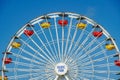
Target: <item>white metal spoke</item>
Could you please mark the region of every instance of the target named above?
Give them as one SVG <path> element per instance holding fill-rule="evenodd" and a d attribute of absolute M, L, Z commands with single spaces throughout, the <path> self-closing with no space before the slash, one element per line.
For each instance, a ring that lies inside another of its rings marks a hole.
<path fill-rule="evenodd" d="M 53 62 L 55 62 L 50 52 L 48 50 L 48 54 L 36 43 L 33 39 L 29 37 L 30 39 L 39 49 L 41 51 Z M 51 56 L 48 55 L 49 53 L 50 55 Z M 51 58 L 52 58 L 52 59 L 51 60 Z"/>
<path fill-rule="evenodd" d="M 52 76 L 49 76 L 49 77 L 45 75 L 41 76 L 38 76 L 41 74 L 36 74 L 35 77 L 34 77 L 28 80 L 39 80 L 40 79 L 45 80 L 49 79 L 52 80 L 53 79 Z"/>
<path fill-rule="evenodd" d="M 81 40 L 84 34 L 85 30 L 86 29 L 83 29 L 79 37 L 78 38 L 78 39 L 75 44 L 72 50 L 71 49 L 71 53 L 76 49 L 78 44 Z"/>
<path fill-rule="evenodd" d="M 65 49 L 64 55 L 66 58 L 67 55 L 68 43 L 70 35 L 72 24 L 73 17 L 72 19 L 71 17 L 70 22 L 68 32 L 66 44 Z"/>
<path fill-rule="evenodd" d="M 80 58 L 85 56 L 91 53 L 97 49 L 98 48 L 102 46 L 100 45 L 103 45 L 105 41 L 104 41 L 100 43 L 94 47 L 90 50 L 86 51 L 85 54 L 81 55 L 83 56 L 79 55 L 78 55 Z"/>
<path fill-rule="evenodd" d="M 70 52 L 75 54 L 73 54 L 69 56 L 74 56 L 78 54 L 78 51 L 82 48 L 83 48 L 84 45 L 90 37 L 90 36 L 94 29 L 92 29 L 92 30 L 87 36 L 81 44 L 80 44 L 75 52 Z M 68 59 L 69 61 L 69 58 Z M 67 63 L 67 62 L 66 61 L 66 63 Z"/>
<path fill-rule="evenodd" d="M 80 54 L 76 56 L 80 58 L 76 59 L 79 61 L 79 59 L 84 59 L 82 60 L 86 59 L 83 57 L 87 57 L 85 56 L 91 53 L 101 46 L 102 45 L 103 45 L 105 41 L 104 41 L 100 43 L 94 47 L 90 50 L 86 51 L 82 56 L 82 51 L 87 49 L 82 48 L 84 49 L 81 50 L 81 54 Z M 89 47 L 89 43 L 88 46 L 86 46 Z M 86 48 L 86 47 L 85 47 L 85 48 Z"/>
<path fill-rule="evenodd" d="M 109 55 L 111 56 L 108 56 L 96 59 L 92 61 L 87 62 L 84 64 L 80 64 L 83 65 L 87 65 L 91 63 L 92 62 L 99 62 L 107 59 L 108 58 L 113 57 L 113 55 Z"/>
<path fill-rule="evenodd" d="M 34 64 L 26 63 L 24 62 L 12 61 L 13 63 L 19 66 L 30 67 L 35 67 L 39 68 L 39 67 L 44 65 L 42 63 L 38 65 Z"/>
<path fill-rule="evenodd" d="M 43 72 L 45 73 L 44 70 L 40 69 L 41 68 L 43 68 L 45 67 L 41 67 L 39 68 L 37 69 L 32 69 L 26 68 L 28 69 L 16 68 L 8 68 L 6 69 L 12 72 L 16 71 L 21 72 L 40 72 L 38 73 Z M 52 72 L 52 69 L 51 70 Z"/>
<path fill-rule="evenodd" d="M 68 76 L 65 75 L 66 80 L 69 80 Z"/>
<path fill-rule="evenodd" d="M 74 50 L 74 49 L 78 43 L 79 43 L 81 39 L 86 28 L 82 30 L 81 34 L 80 35 L 73 48 L 73 49 L 72 49 L 71 49 L 74 42 L 74 40 L 76 37 L 77 31 L 78 31 L 77 27 L 76 27 L 73 37 L 71 41 L 70 46 L 68 50 L 68 52 L 69 54 L 71 50 L 72 53 L 72 50 Z M 79 24 L 80 20 L 80 18 L 78 22 Z M 87 27 L 87 24 L 86 25 Z"/>
<path fill-rule="evenodd" d="M 92 37 L 91 35 L 94 30 L 93 28 L 90 33 L 89 31 L 89 33 L 85 39 L 84 40 L 76 51 L 77 52 L 83 45 L 84 47 L 84 45 L 88 40 L 91 36 Z M 86 34 L 85 32 L 84 34 Z"/>
<path fill-rule="evenodd" d="M 112 58 L 113 56 L 114 55 L 110 55 L 108 56 L 104 56 L 104 57 L 93 60 L 94 62 L 95 60 L 95 62 L 100 60 L 100 61 L 108 58 Z"/>
<path fill-rule="evenodd" d="M 45 48 L 49 54 L 50 55 L 51 55 L 51 58 L 55 61 L 54 59 L 56 58 L 52 56 L 52 54 L 55 56 L 53 51 L 49 43 L 48 42 L 47 40 L 47 42 L 50 48 L 52 52 L 51 54 L 50 51 L 47 49 L 47 47 L 43 41 L 42 41 L 37 33 L 34 29 L 33 27 L 32 29 L 37 37 L 38 39 L 42 44 Z"/>
<path fill-rule="evenodd" d="M 16 78 L 17 79 L 29 78 L 31 76 L 28 72 L 28 74 L 17 75 Z M 15 79 L 15 76 L 9 76 L 11 77 L 7 77 L 10 79 Z M 35 74 L 35 76 L 39 74 L 40 75 L 39 73 L 32 73 L 33 77 Z M 43 78 L 44 78 L 44 77 L 43 76 Z"/>
<path fill-rule="evenodd" d="M 94 73 L 106 74 L 107 76 L 108 71 L 102 70 L 94 70 Z M 77 70 L 80 71 L 82 74 L 82 72 L 85 73 L 92 73 L 92 70 Z M 110 71 L 110 73 L 114 73 L 114 74 L 118 72 L 116 71 Z"/>
<path fill-rule="evenodd" d="M 106 79 L 106 80 L 109 80 L 107 77 L 97 76 L 95 74 L 94 77 L 95 79 L 102 80 Z M 83 74 L 81 74 L 83 77 L 91 78 L 92 76 L 91 74 L 83 73 Z M 112 79 L 109 79 L 112 80 Z M 114 79 L 113 79 L 114 80 Z"/>
<path fill-rule="evenodd" d="M 56 49 L 54 40 L 50 29 L 49 30 L 50 36 L 52 40 L 54 49 L 55 51 L 56 52 L 52 54 L 55 56 L 54 58 L 58 58 L 58 55 L 54 55 L 57 54 L 57 49 Z M 56 59 L 56 60 L 57 60 L 58 59 Z"/>
<path fill-rule="evenodd" d="M 106 49 L 104 49 L 100 51 L 92 55 L 91 54 L 91 58 L 96 57 L 100 55 L 105 53 Z M 85 59 L 82 58 L 79 58 L 81 62 L 83 61 L 85 62 L 90 59 L 87 58 L 83 58 Z"/>
<path fill-rule="evenodd" d="M 62 44 L 61 49 L 62 49 L 61 53 L 62 61 L 63 63 L 63 57 L 64 51 L 63 53 L 64 49 L 64 28 L 62 25 Z M 64 20 L 64 16 L 62 16 L 62 20 Z M 63 23 L 61 24 L 63 25 Z"/>
<path fill-rule="evenodd" d="M 41 30 L 45 38 L 45 41 L 46 39 L 48 46 L 49 44 L 50 50 L 53 52 L 51 53 L 46 47 L 46 49 L 51 57 L 54 61 L 55 62 L 56 62 L 55 59 L 52 54 L 54 54 L 53 49 L 52 51 L 51 45 L 50 45 L 45 33 L 44 32 L 42 28 L 41 29 Z M 38 24 L 39 24 L 39 23 L 38 22 Z"/>
<path fill-rule="evenodd" d="M 31 59 L 31 58 L 26 57 L 12 52 L 13 55 L 22 59 L 29 61 L 31 61 Z M 39 64 L 41 63 L 35 60 L 32 60 L 32 62 L 37 63 L 35 64 Z"/>
<path fill-rule="evenodd" d="M 107 67 L 109 65 L 105 64 L 100 64 L 98 65 L 94 65 L 94 68 L 98 68 Z M 91 69 L 91 66 L 84 66 L 80 65 L 82 66 L 78 66 L 84 69 Z M 110 66 L 114 66 L 114 64 L 113 63 L 109 63 Z"/>
<path fill-rule="evenodd" d="M 58 80 L 59 76 L 57 75 L 54 80 Z"/>
<path fill-rule="evenodd" d="M 58 33 L 56 20 L 56 17 L 54 17 L 54 21 L 56 32 L 57 41 L 58 49 L 58 53 L 60 61 L 61 61 L 60 50 L 60 46 Z"/>
<path fill-rule="evenodd" d="M 43 63 L 46 63 L 44 60 L 39 57 L 38 57 L 31 53 L 21 48 L 19 48 L 21 51 L 27 54 L 40 61 Z"/>
<path fill-rule="evenodd" d="M 77 29 L 78 28 L 76 28 L 72 39 L 70 45 L 69 50 L 68 48 L 68 53 L 70 53 L 70 51 L 74 42 L 75 36 L 76 38 Z"/>
<path fill-rule="evenodd" d="M 21 39 L 20 40 L 32 50 L 36 53 L 41 57 L 47 61 L 51 63 L 53 64 L 54 63 L 49 56 L 48 57 L 47 55 L 48 59 L 41 54 L 31 46 L 27 43 Z M 47 54 L 46 53 L 41 49 L 43 52 L 43 54 Z M 50 60 L 51 61 L 49 61 L 49 60 Z"/>

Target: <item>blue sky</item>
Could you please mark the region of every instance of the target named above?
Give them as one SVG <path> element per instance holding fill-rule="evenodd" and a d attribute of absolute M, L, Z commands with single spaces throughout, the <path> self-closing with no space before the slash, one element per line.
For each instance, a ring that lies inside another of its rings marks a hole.
<path fill-rule="evenodd" d="M 17 31 L 19 29 L 25 24 L 29 21 L 41 15 L 42 15 L 53 12 L 62 12 L 66 11 L 69 12 L 73 12 L 81 14 L 86 16 L 92 19 L 101 25 L 114 37 L 119 48 L 120 48 L 120 4 L 119 6 L 120 1 L 118 0 L 0 0 L 0 58 L 2 58 L 3 55 L 2 54 L 7 46 L 11 38 Z M 1 64 L 1 59 L 0 61 Z"/>

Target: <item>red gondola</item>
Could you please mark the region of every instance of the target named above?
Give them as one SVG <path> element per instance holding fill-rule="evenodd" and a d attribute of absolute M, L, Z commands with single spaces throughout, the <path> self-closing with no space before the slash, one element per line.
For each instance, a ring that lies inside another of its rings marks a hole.
<path fill-rule="evenodd" d="M 101 37 L 103 33 L 101 32 L 103 31 L 95 31 L 92 33 L 94 37 Z"/>
<path fill-rule="evenodd" d="M 7 64 L 11 63 L 12 62 L 12 58 L 5 58 L 4 63 Z"/>
<path fill-rule="evenodd" d="M 27 36 L 29 36 L 33 35 L 34 31 L 32 30 L 24 30 L 24 34 Z"/>
<path fill-rule="evenodd" d="M 58 24 L 62 26 L 66 26 L 68 24 L 68 20 L 60 20 L 59 19 Z"/>
<path fill-rule="evenodd" d="M 115 65 L 120 67 L 120 60 L 115 60 L 114 63 Z"/>

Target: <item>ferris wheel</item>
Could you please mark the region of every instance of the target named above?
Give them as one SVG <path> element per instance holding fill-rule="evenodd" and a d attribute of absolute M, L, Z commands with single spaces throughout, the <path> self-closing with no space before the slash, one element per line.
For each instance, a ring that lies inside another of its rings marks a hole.
<path fill-rule="evenodd" d="M 32 20 L 26 24 L 19 30 L 17 32 L 12 38 L 5 51 L 3 54 L 4 56 L 2 60 L 2 70 L 1 68 L 2 75 L 0 76 L 0 80 L 116 80 L 120 80 L 120 55 L 119 50 L 116 44 L 114 39 L 111 36 L 103 27 L 92 20 L 86 17 L 79 14 L 67 12 L 55 12 L 57 13 L 52 13 L 41 16 Z"/>

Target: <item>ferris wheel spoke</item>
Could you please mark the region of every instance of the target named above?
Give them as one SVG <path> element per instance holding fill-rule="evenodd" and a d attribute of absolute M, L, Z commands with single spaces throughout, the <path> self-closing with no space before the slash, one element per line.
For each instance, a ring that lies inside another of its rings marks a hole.
<path fill-rule="evenodd" d="M 41 79 L 45 80 L 46 76 L 44 75 L 42 75 L 38 73 L 38 74 L 35 75 L 30 78 L 29 80 L 37 80 Z M 42 76 L 39 76 L 40 75 Z"/>
<path fill-rule="evenodd" d="M 67 53 L 70 53 L 72 47 L 74 42 L 74 40 L 76 36 L 77 32 L 77 27 L 75 31 L 72 39 L 68 50 Z"/>
<path fill-rule="evenodd" d="M 35 76 L 29 79 L 30 80 L 40 80 L 38 79 L 47 80 L 48 79 L 53 80 L 54 79 L 52 75 L 49 76 L 49 77 L 45 75 L 39 76 L 41 74 L 36 74 Z"/>
<path fill-rule="evenodd" d="M 33 80 L 44 79 L 43 77 L 39 76 L 35 77 L 33 77 L 28 80 Z"/>
<path fill-rule="evenodd" d="M 78 79 L 80 79 L 80 80 L 91 80 L 89 78 L 91 78 L 91 77 L 89 77 L 89 75 L 84 73 L 78 73 L 78 75 L 82 75 L 77 77 Z M 88 75 L 87 77 L 86 75 Z M 84 76 L 85 75 L 85 76 Z"/>
<path fill-rule="evenodd" d="M 97 45 L 90 50 L 89 50 L 83 54 L 83 55 L 81 54 L 81 55 L 78 55 L 81 59 L 87 56 L 86 55 L 90 54 L 91 53 L 97 49 L 105 43 L 105 41 L 102 42 Z M 82 55 L 82 56 L 81 56 Z"/>
<path fill-rule="evenodd" d="M 70 52 L 72 53 L 77 47 L 78 44 L 81 40 L 84 34 L 86 28 L 84 29 L 83 29 L 79 37 L 78 38 L 78 39 L 75 44 L 73 48 L 72 48 Z"/>
<path fill-rule="evenodd" d="M 99 51 L 96 53 L 91 55 L 92 59 L 93 58 L 106 53 L 106 49 L 102 49 L 104 50 Z"/>
<path fill-rule="evenodd" d="M 108 77 L 97 76 L 95 75 L 94 74 L 94 79 L 103 80 L 112 80 L 112 79 L 108 79 Z M 93 75 L 91 74 L 83 73 L 81 74 L 83 77 L 90 78 L 90 80 Z M 115 79 L 113 79 L 113 80 L 114 80 Z"/>
<path fill-rule="evenodd" d="M 65 49 L 64 56 L 67 56 L 67 52 L 69 40 L 71 30 L 72 24 L 73 17 L 72 19 L 71 17 L 70 22 L 68 32 L 66 44 Z"/>
<path fill-rule="evenodd" d="M 85 46 L 86 47 L 82 49 L 82 51 L 84 50 L 88 51 L 86 50 L 89 49 L 93 44 L 97 43 L 97 38 L 95 38 Z M 105 42 L 105 40 L 101 41 L 104 42 Z M 96 46 L 100 44 L 101 43 L 97 44 Z"/>
<path fill-rule="evenodd" d="M 78 38 L 78 39 L 75 44 L 74 47 L 73 44 L 75 37 L 76 39 L 77 30 L 78 32 L 77 28 L 78 27 L 76 27 L 73 37 L 71 41 L 70 46 L 68 52 L 68 53 L 72 52 L 74 50 L 76 46 L 80 41 L 83 35 L 83 31 L 84 32 L 86 28 L 83 29 L 79 37 Z M 80 20 L 80 18 L 78 22 L 79 24 Z M 86 27 L 88 24 L 87 22 Z M 73 46 L 73 49 L 71 49 L 72 47 Z M 69 54 L 69 55 L 70 55 L 71 54 Z"/>
<path fill-rule="evenodd" d="M 9 76 L 8 78 L 11 80 L 12 79 L 16 79 L 14 78 L 19 79 L 29 78 L 30 76 L 34 76 L 41 75 L 43 78 L 43 74 L 42 76 L 43 72 L 42 74 L 40 73 L 35 73 L 29 74 L 31 73 L 25 73 L 27 74 L 22 74 L 14 76 Z"/>
<path fill-rule="evenodd" d="M 96 43 L 96 39 L 98 38 L 96 38 L 94 39 L 87 44 L 81 51 L 82 51 L 86 50 L 86 52 L 88 48 L 89 49 L 92 45 Z M 103 45 L 100 43 L 95 46 L 98 46 L 99 44 Z M 102 43 L 106 41 L 104 40 L 103 40 Z"/>
<path fill-rule="evenodd" d="M 19 48 L 20 50 L 27 54 L 40 61 L 44 63 L 46 63 L 44 60 L 38 57 L 27 51 L 25 49 Z"/>
<path fill-rule="evenodd" d="M 95 62 L 93 61 L 88 61 L 87 63 L 83 64 L 82 63 L 77 65 L 80 66 L 82 68 L 91 69 L 91 66 L 88 65 L 92 62 Z M 96 65 L 94 65 L 94 68 L 101 67 L 108 67 L 108 65 L 103 63 L 102 64 Z M 109 63 L 109 66 L 114 66 L 114 64 L 113 63 Z"/>
<path fill-rule="evenodd" d="M 87 78 L 89 79 L 87 80 L 90 80 L 93 75 L 88 73 L 84 73 L 80 74 L 82 77 L 82 79 Z M 99 78 L 99 76 L 97 76 L 97 79 L 99 79 L 101 80 L 101 78 Z M 96 76 L 95 75 L 94 77 L 96 80 Z M 102 80 L 104 80 L 106 78 L 103 79 L 102 77 Z"/>
<path fill-rule="evenodd" d="M 10 76 L 7 77 L 11 80 L 19 79 L 24 78 L 22 79 L 27 78 L 31 75 L 30 74 L 22 74 L 22 75 Z M 35 75 L 39 73 L 33 73 L 32 75 Z"/>
<path fill-rule="evenodd" d="M 108 65 L 106 64 L 100 64 L 98 65 L 94 65 L 94 68 L 98 68 L 107 67 Z M 81 68 L 86 69 L 91 69 L 91 66 L 81 66 Z M 110 66 L 114 66 L 114 63 L 109 63 L 109 65 Z"/>
<path fill-rule="evenodd" d="M 77 57 L 77 61 L 81 61 L 81 62 L 86 60 L 86 58 L 84 57 L 88 56 L 88 54 L 92 53 L 94 51 L 102 45 L 103 45 L 105 41 L 102 42 L 98 44 L 90 50 L 89 49 L 86 53 L 85 51 L 83 55 L 82 56 L 82 52 L 81 50 L 81 54 L 77 55 L 78 59 Z M 102 50 L 97 53 L 104 52 Z M 98 53 L 97 55 L 99 55 Z M 88 45 L 89 45 L 89 44 L 88 43 Z M 91 57 L 91 56 L 90 55 L 90 57 Z"/>
<path fill-rule="evenodd" d="M 50 44 L 49 45 L 49 41 L 48 38 L 47 38 L 45 33 L 43 29 L 41 27 L 41 30 L 45 38 L 45 40 L 46 40 L 49 47 L 51 51 L 51 53 L 47 48 L 45 49 L 49 52 L 48 53 L 54 61 L 55 63 L 56 61 L 55 62 L 55 57 L 53 57 L 53 55 L 54 53 L 52 48 Z M 39 24 L 39 23 L 38 22 L 38 24 Z"/>
<path fill-rule="evenodd" d="M 58 80 L 59 76 L 57 74 L 54 80 Z"/>
<path fill-rule="evenodd" d="M 55 76 L 50 74 L 52 73 L 47 73 L 47 74 L 44 72 L 40 72 L 42 73 L 38 72 L 35 76 L 34 74 L 34 77 L 30 79 L 36 80 L 34 79 L 42 79 L 44 80 L 49 79 L 53 79 L 51 80 L 55 79 L 53 77 Z M 39 76 L 40 75 L 42 76 Z"/>
<path fill-rule="evenodd" d="M 94 65 L 94 67 L 107 67 L 109 65 L 105 64 L 102 64 L 98 65 Z M 114 66 L 114 63 L 109 63 L 110 68 L 112 66 Z"/>
<path fill-rule="evenodd" d="M 48 54 L 32 38 L 29 37 L 30 39 L 39 48 L 40 51 L 42 51 L 52 62 L 55 62 L 55 60 L 53 58 L 50 52 L 48 52 Z M 48 54 L 50 54 L 48 55 Z M 50 56 L 49 55 L 50 55 Z M 52 59 L 51 59 L 52 58 Z"/>
<path fill-rule="evenodd" d="M 112 71 L 107 70 L 109 71 L 101 70 L 94 70 L 94 73 L 104 74 L 107 75 L 109 73 L 115 74 L 119 71 L 114 71 L 110 70 Z M 79 72 L 84 73 L 92 73 L 93 70 L 78 70 Z"/>
<path fill-rule="evenodd" d="M 92 55 L 91 54 L 91 58 L 92 58 L 96 57 L 105 53 L 106 49 L 102 49 L 104 50 L 99 51 L 96 53 Z M 79 58 L 81 62 L 86 62 L 90 59 L 88 58 L 84 58 L 86 59 Z"/>
<path fill-rule="evenodd" d="M 61 62 L 60 48 L 59 38 L 58 33 L 57 25 L 56 21 L 56 17 L 54 17 L 54 23 L 56 31 L 56 35 L 58 48 L 58 55 Z"/>
<path fill-rule="evenodd" d="M 63 61 L 64 54 L 63 56 L 64 52 L 63 53 L 64 49 L 64 27 L 62 27 L 62 46 L 61 47 L 62 51 L 61 51 L 62 63 L 64 60 Z M 64 20 L 64 16 L 62 16 L 62 20 Z M 63 26 L 63 23 L 62 24 Z"/>
<path fill-rule="evenodd" d="M 93 30 L 87 35 L 87 36 L 84 40 L 79 47 L 78 49 L 77 47 L 76 53 L 83 45 L 84 47 L 84 45 L 88 40 L 91 36 L 90 36 Z M 85 33 L 84 32 L 84 34 L 85 34 Z"/>
<path fill-rule="evenodd" d="M 66 80 L 70 80 L 66 74 L 65 76 Z"/>
<path fill-rule="evenodd" d="M 38 72 L 43 71 L 45 70 L 36 69 L 32 69 L 26 68 L 28 69 L 22 68 L 7 68 L 8 71 L 13 72 L 17 71 L 20 72 Z"/>
<path fill-rule="evenodd" d="M 103 68 L 107 67 L 107 64 L 100 64 L 98 65 L 94 65 L 94 69 L 98 68 L 102 68 L 103 66 Z M 77 67 L 81 67 L 81 69 L 91 69 L 93 67 L 91 65 L 85 66 L 80 65 Z M 110 63 L 110 66 L 113 66 L 113 63 Z"/>
<path fill-rule="evenodd" d="M 28 63 L 15 61 L 11 61 L 15 64 L 18 65 L 25 67 L 30 67 L 34 68 L 35 67 L 40 68 L 38 67 L 45 65 L 41 63 L 42 64 L 37 65 Z"/>
<path fill-rule="evenodd" d="M 92 61 L 96 62 L 107 59 L 108 58 L 113 58 L 113 56 L 115 54 L 111 54 L 113 55 L 110 55 L 100 58 L 94 60 Z"/>
<path fill-rule="evenodd" d="M 109 71 L 101 70 L 94 70 L 94 73 L 103 73 L 107 74 L 108 72 Z M 82 74 L 82 72 L 87 73 L 93 73 L 93 70 L 77 70 L 80 71 Z M 114 70 L 114 72 L 115 72 L 115 71 Z"/>
<path fill-rule="evenodd" d="M 82 38 L 84 34 L 85 30 L 86 29 L 83 29 L 79 37 L 74 46 L 71 50 L 69 54 L 69 58 L 70 56 L 74 56 L 76 54 L 73 55 L 72 52 L 73 54 L 73 50 L 74 52 L 76 48 L 77 50 L 78 45 Z M 81 47 L 82 47 L 82 45 L 78 46 Z"/>
<path fill-rule="evenodd" d="M 50 29 L 49 30 L 50 36 L 53 43 L 53 45 L 55 53 L 53 53 L 55 59 L 56 58 L 57 58 L 56 61 L 57 62 L 58 57 L 59 56 L 55 54 L 57 54 L 57 49 L 56 49 L 54 40 Z"/>
<path fill-rule="evenodd" d="M 92 33 L 94 29 L 91 30 L 91 31 L 84 40 L 79 46 L 80 47 L 77 46 L 75 47 L 78 47 L 76 50 L 77 53 L 80 49 L 81 48 L 84 46 L 84 45 L 88 40 L 91 36 L 91 32 Z M 85 31 L 84 34 L 86 34 Z"/>
<path fill-rule="evenodd" d="M 92 66 L 90 65 L 85 66 L 87 65 L 79 65 L 74 67 L 79 67 L 83 69 L 91 69 Z M 107 64 L 103 63 L 98 65 L 96 64 L 94 64 L 94 68 L 98 68 L 107 67 Z M 109 63 L 110 66 L 114 66 L 114 64 L 113 63 Z"/>
<path fill-rule="evenodd" d="M 88 65 L 92 62 L 95 62 L 93 63 L 98 62 L 108 59 L 107 58 L 113 57 L 113 55 L 110 55 L 108 56 L 96 59 L 92 61 L 87 62 L 84 64 L 80 64 L 83 65 Z"/>
<path fill-rule="evenodd" d="M 36 50 L 34 48 L 24 41 L 24 40 L 20 39 L 25 45 L 27 45 L 27 47 L 28 47 L 36 53 L 45 60 L 51 63 L 51 64 L 54 64 L 54 62 L 51 60 L 51 58 L 47 56 L 47 58 L 41 54 Z M 46 53 L 41 49 L 43 51 L 43 54 L 45 54 L 46 55 Z M 47 59 L 48 58 L 48 59 Z"/>
<path fill-rule="evenodd" d="M 12 52 L 13 55 L 22 59 L 26 60 L 27 61 L 31 61 L 31 59 L 32 58 L 25 57 L 23 56 Z M 39 64 L 41 63 L 35 60 L 32 60 L 32 62 L 37 63 L 35 64 Z"/>
<path fill-rule="evenodd" d="M 34 29 L 33 27 L 32 29 L 37 37 L 38 39 L 42 44 L 49 54 L 50 56 L 54 61 L 55 62 L 54 58 L 55 59 L 56 58 L 52 56 L 54 55 L 55 56 L 53 53 L 54 53 L 49 43 L 48 44 L 48 39 L 47 41 L 48 45 L 50 48 L 52 52 L 52 53 L 50 52 L 45 44 L 41 39 L 37 33 Z M 42 31 L 43 33 L 43 30 Z M 46 36 L 45 35 L 45 37 L 46 37 Z"/>
<path fill-rule="evenodd" d="M 48 79 L 53 80 L 54 80 L 54 76 L 52 75 L 50 75 L 46 77 L 46 79 L 45 80 L 47 79 L 48 80 Z"/>
<path fill-rule="evenodd" d="M 84 40 L 79 46 L 76 47 L 79 47 L 75 50 L 74 54 L 73 54 L 69 56 L 74 56 L 78 55 L 79 52 L 78 51 L 82 48 L 83 48 L 84 45 L 88 40 L 91 36 L 90 36 L 94 29 L 91 30 L 91 31 Z M 72 51 L 70 54 L 73 53 Z M 70 59 L 66 60 L 68 61 Z M 67 62 L 66 62 L 66 63 L 67 63 Z"/>
<path fill-rule="evenodd" d="M 25 68 L 8 68 L 6 69 L 10 72 L 16 72 L 14 71 L 21 72 L 26 72 L 31 73 L 29 72 L 35 73 L 35 72 L 39 73 L 43 74 L 43 73 L 46 74 L 46 72 L 43 72 L 46 70 L 42 70 L 45 68 L 43 67 L 41 67 L 37 69 Z M 49 69 L 52 71 L 53 71 L 53 69 Z M 50 74 L 52 73 L 47 73 L 49 74 Z M 41 73 L 41 72 L 42 72 L 42 73 Z"/>

